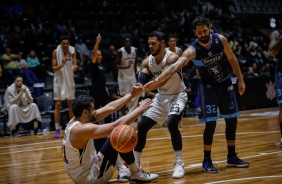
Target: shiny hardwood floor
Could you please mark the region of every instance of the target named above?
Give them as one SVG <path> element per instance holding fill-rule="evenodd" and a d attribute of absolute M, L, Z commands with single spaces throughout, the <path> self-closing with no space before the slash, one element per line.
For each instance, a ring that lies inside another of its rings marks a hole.
<path fill-rule="evenodd" d="M 186 173 L 184 178 L 180 179 L 171 179 L 174 159 L 174 155 L 170 141 L 170 136 L 167 128 L 159 127 L 154 127 L 148 134 L 147 144 L 143 153 L 142 159 L 144 171 L 159 173 L 159 178 L 156 183 L 164 183 L 183 184 L 190 183 L 194 184 L 206 183 L 210 184 L 227 183 L 256 183 L 261 184 L 270 183 L 275 184 L 282 183 L 282 150 L 279 145 L 280 137 L 279 129 L 277 121 L 278 108 L 267 108 L 258 110 L 242 111 L 239 118 L 237 136 L 237 144 L 236 149 L 239 157 L 250 163 L 250 168 L 226 168 L 225 165 L 227 152 L 224 133 L 225 127 L 224 121 L 220 119 L 217 125 L 212 152 L 212 157 L 220 171 L 218 174 L 209 174 L 201 171 L 201 164 L 203 156 L 202 143 L 202 136 L 204 124 L 198 123 L 196 117 L 189 118 L 185 118 L 182 122 L 184 126 L 180 129 L 183 137 L 183 155 Z M 55 140 L 53 137 L 54 132 L 50 132 L 49 135 L 25 136 L 13 138 L 9 137 L 0 137 L 0 183 L 10 184 L 30 184 L 34 183 L 41 184 L 69 184 L 73 183 L 68 176 L 64 168 L 61 150 L 61 143 L 63 136 L 59 139 Z M 116 183 L 116 173 L 110 183 Z"/>

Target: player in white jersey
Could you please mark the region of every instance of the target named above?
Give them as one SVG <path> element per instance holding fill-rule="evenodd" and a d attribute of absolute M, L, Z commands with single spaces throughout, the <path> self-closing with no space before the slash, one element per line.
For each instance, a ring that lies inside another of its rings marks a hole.
<path fill-rule="evenodd" d="M 132 44 L 132 40 L 130 35 L 126 35 L 123 40 L 124 46 L 120 48 L 117 52 L 116 58 L 115 63 L 116 61 L 116 67 L 118 70 L 118 82 L 120 93 L 120 94 L 125 93 L 129 93 L 129 92 L 131 88 L 136 82 L 136 75 L 138 63 L 138 49 L 135 47 L 131 46 Z M 130 112 L 136 108 L 138 104 L 138 97 L 137 97 L 131 101 L 127 106 Z"/>
<path fill-rule="evenodd" d="M 53 86 L 55 105 L 54 117 L 56 130 L 54 137 L 57 138 L 60 136 L 60 130 L 59 126 L 60 122 L 60 112 L 62 100 L 67 100 L 69 111 L 69 116 L 70 120 L 73 117 L 72 108 L 73 99 L 75 98 L 75 85 L 73 72 L 77 70 L 77 57 L 76 52 L 74 47 L 70 46 L 70 38 L 67 36 L 60 36 L 60 43 L 57 47 L 52 54 L 52 67 L 54 74 L 54 79 Z"/>
<path fill-rule="evenodd" d="M 179 57 L 181 56 L 183 51 L 182 50 L 180 47 L 177 47 L 177 40 L 176 36 L 172 35 L 170 35 L 167 42 L 168 46 L 167 48 L 166 46 L 166 50 L 169 50 L 176 53 Z"/>
<path fill-rule="evenodd" d="M 178 124 L 181 120 L 185 105 L 187 101 L 187 93 L 185 92 L 186 88 L 183 81 L 181 71 L 173 75 L 171 79 L 164 82 L 154 89 L 158 89 L 158 92 L 153 99 L 153 107 L 151 108 L 142 115 L 142 119 L 138 126 L 138 141 L 137 145 L 134 150 L 135 159 L 138 164 L 141 165 L 141 155 L 146 143 L 146 136 L 149 130 L 156 124 L 161 124 L 167 118 L 168 128 L 171 136 L 171 140 L 175 155 L 176 159 L 175 160 L 173 178 L 180 178 L 184 177 L 185 172 L 183 163 L 182 158 L 182 139 L 181 134 L 178 128 Z M 144 59 L 141 64 L 141 71 L 139 75 L 138 80 L 141 84 L 145 84 L 152 74 L 155 77 L 159 76 L 167 65 L 175 62 L 178 58 L 177 54 L 173 52 L 165 50 L 165 34 L 159 31 L 154 31 L 149 34 L 148 43 L 150 49 L 151 55 Z"/>
<path fill-rule="evenodd" d="M 68 174 L 73 181 L 77 184 L 83 183 L 84 184 L 106 184 L 112 177 L 115 170 L 115 166 L 118 154 L 119 154 L 126 163 L 131 172 L 129 180 L 130 183 L 141 183 L 150 182 L 158 178 L 158 174 L 150 174 L 138 167 L 135 161 L 134 156 L 132 151 L 127 153 L 119 153 L 111 146 L 109 137 L 99 151 L 96 150 L 93 142 L 96 139 L 102 138 L 109 135 L 114 128 L 119 125 L 132 123 L 138 116 L 152 106 L 152 100 L 146 99 L 140 103 L 140 104 L 134 111 L 111 123 L 99 125 L 93 123 L 102 119 L 123 107 L 127 103 L 142 92 L 142 85 L 136 84 L 132 87 L 132 92 L 115 101 L 111 102 L 107 105 L 95 110 L 94 101 L 92 97 L 84 96 L 80 96 L 75 99 L 73 103 L 73 110 L 74 116 L 67 125 L 65 132 L 65 136 L 63 140 L 62 150 L 65 167 Z"/>

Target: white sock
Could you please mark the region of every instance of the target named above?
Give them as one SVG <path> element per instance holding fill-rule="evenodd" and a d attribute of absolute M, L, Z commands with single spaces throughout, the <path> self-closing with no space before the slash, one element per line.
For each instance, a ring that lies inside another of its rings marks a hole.
<path fill-rule="evenodd" d="M 38 128 L 38 121 L 34 121 L 33 123 L 34 125 L 34 129 L 37 128 Z"/>
<path fill-rule="evenodd" d="M 59 123 L 55 123 L 55 127 L 56 131 L 58 129 L 60 129 L 60 124 Z"/>
<path fill-rule="evenodd" d="M 119 157 L 118 156 L 116 163 L 116 167 L 117 169 L 122 168 L 126 168 L 126 167 L 121 161 Z"/>
<path fill-rule="evenodd" d="M 131 172 L 136 173 L 140 172 L 139 171 L 138 167 L 136 163 L 136 162 L 131 163 L 133 164 L 128 165 L 128 169 L 129 168 Z"/>
<path fill-rule="evenodd" d="M 135 161 L 139 167 L 140 164 L 141 166 L 141 158 L 142 152 L 140 152 L 134 151 L 133 153 L 134 153 Z"/>
<path fill-rule="evenodd" d="M 174 151 L 176 159 L 176 162 L 180 161 L 181 163 L 182 161 L 182 150 L 177 150 L 179 151 Z"/>
<path fill-rule="evenodd" d="M 100 152 L 99 151 L 97 155 L 101 158 L 102 161 L 104 159 L 104 155 Z"/>

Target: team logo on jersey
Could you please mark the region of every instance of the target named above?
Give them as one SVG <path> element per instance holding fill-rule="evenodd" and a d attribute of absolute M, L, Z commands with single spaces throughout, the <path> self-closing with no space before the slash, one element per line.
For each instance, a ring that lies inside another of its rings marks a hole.
<path fill-rule="evenodd" d="M 275 84 L 272 83 L 272 81 L 268 82 L 270 83 L 266 83 L 267 91 L 266 89 L 266 94 L 267 98 L 270 98 L 268 99 L 273 100 L 276 96 Z"/>
<path fill-rule="evenodd" d="M 215 43 L 219 43 L 219 42 L 218 38 L 215 38 Z"/>
<path fill-rule="evenodd" d="M 208 56 L 212 56 L 212 52 L 210 50 L 208 53 Z"/>

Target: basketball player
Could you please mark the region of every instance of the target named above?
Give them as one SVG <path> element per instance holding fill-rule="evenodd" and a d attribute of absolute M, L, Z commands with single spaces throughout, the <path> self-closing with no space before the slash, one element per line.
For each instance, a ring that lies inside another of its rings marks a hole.
<path fill-rule="evenodd" d="M 272 32 L 270 36 L 270 42 L 269 47 L 270 55 L 276 58 L 277 58 L 278 62 L 277 62 L 275 70 L 276 70 L 275 75 L 275 83 L 277 94 L 277 102 L 279 106 L 279 119 L 281 138 L 280 143 L 281 149 L 282 147 L 282 48 L 282 29 L 280 29 Z M 282 24 L 282 12 L 278 18 L 278 21 L 281 26 Z"/>
<path fill-rule="evenodd" d="M 243 161 L 236 156 L 235 147 L 235 143 L 237 123 L 237 117 L 239 112 L 234 90 L 229 73 L 228 65 L 230 64 L 234 72 L 238 78 L 238 88 L 241 96 L 245 91 L 245 85 L 241 71 L 237 60 L 228 43 L 227 39 L 223 35 L 210 33 L 210 24 L 208 19 L 203 17 L 196 17 L 193 23 L 194 29 L 194 33 L 197 38 L 183 53 L 181 57 L 173 64 L 168 67 L 161 75 L 144 86 L 144 91 L 149 90 L 154 87 L 167 80 L 183 67 L 190 61 L 193 61 L 196 68 L 197 75 L 200 80 L 198 94 L 200 107 L 198 117 L 200 122 L 206 122 L 203 135 L 204 147 L 204 156 L 202 170 L 209 173 L 216 173 L 219 171 L 213 164 L 211 157 L 211 151 L 214 133 L 216 126 L 216 120 L 220 117 L 224 118 L 226 123 L 226 132 L 225 130 L 228 151 L 227 160 L 227 167 L 248 167 L 249 163 Z M 220 111 L 220 115 L 216 112 L 218 107 Z M 227 56 L 228 62 L 226 59 Z"/>
<path fill-rule="evenodd" d="M 57 47 L 52 54 L 52 67 L 54 74 L 54 79 L 53 86 L 55 105 L 54 118 L 56 131 L 54 137 L 57 138 L 60 136 L 60 112 L 62 101 L 67 99 L 67 102 L 69 110 L 69 116 L 70 120 L 73 116 L 72 107 L 73 100 L 75 97 L 75 85 L 73 72 L 77 70 L 77 57 L 76 52 L 74 47 L 70 46 L 70 38 L 64 35 L 60 37 L 60 43 Z"/>
<path fill-rule="evenodd" d="M 185 92 L 186 88 L 183 79 L 180 71 L 174 74 L 172 78 L 155 87 L 158 91 L 153 100 L 153 107 L 151 108 L 142 115 L 142 119 L 138 126 L 138 142 L 135 148 L 134 153 L 137 164 L 141 165 L 141 155 L 146 143 L 146 136 L 148 132 L 157 122 L 160 126 L 163 121 L 167 119 L 168 128 L 171 136 L 171 140 L 173 148 L 175 155 L 174 172 L 171 178 L 180 178 L 184 177 L 185 172 L 183 163 L 182 158 L 182 137 L 180 132 L 178 128 L 178 125 L 182 117 L 183 112 L 185 105 L 187 101 L 187 93 Z M 151 54 L 142 61 L 141 66 L 141 71 L 138 78 L 138 83 L 145 84 L 152 74 L 155 77 L 159 76 L 165 67 L 170 64 L 175 62 L 178 58 L 177 54 L 173 52 L 169 51 L 165 49 L 165 34 L 159 31 L 154 31 L 149 34 L 148 40 L 148 44 Z"/>
<path fill-rule="evenodd" d="M 136 82 L 136 74 L 138 63 L 138 49 L 135 47 L 131 46 L 132 44 L 132 39 L 131 37 L 128 33 L 124 38 L 123 42 L 124 46 L 120 48 L 117 52 L 117 53 L 115 61 L 116 63 L 116 67 L 118 71 L 118 84 L 119 86 L 120 94 L 125 93 L 129 93 L 129 92 L 131 88 Z M 140 97 L 137 97 L 131 101 L 127 106 L 129 111 L 130 112 L 136 108 L 138 104 L 138 98 Z"/>
<path fill-rule="evenodd" d="M 170 35 L 167 42 L 168 46 L 167 48 L 166 46 L 166 50 L 169 50 L 176 53 L 179 57 L 181 56 L 183 51 L 182 50 L 180 47 L 177 47 L 177 40 L 176 36 L 172 35 Z"/>
<path fill-rule="evenodd" d="M 107 183 L 112 177 L 115 171 L 115 164 L 117 159 L 118 153 L 111 145 L 109 138 L 97 153 L 93 143 L 97 139 L 109 136 L 112 130 L 119 125 L 132 123 L 139 115 L 151 107 L 152 100 L 146 99 L 140 103 L 140 104 L 135 110 L 112 123 L 98 125 L 93 123 L 105 118 L 107 116 L 118 110 L 131 100 L 142 92 L 142 85 L 137 84 L 133 86 L 131 93 L 130 93 L 115 101 L 111 102 L 105 106 L 95 110 L 94 101 L 92 97 L 80 96 L 75 99 L 73 105 L 73 110 L 74 116 L 67 125 L 63 142 L 62 151 L 66 170 L 72 180 L 77 184 Z M 151 174 L 147 173 L 137 166 L 132 151 L 128 153 L 119 153 L 126 163 L 131 171 L 131 175 L 129 181 L 131 183 L 141 183 L 148 182 L 158 179 L 158 174 Z"/>

